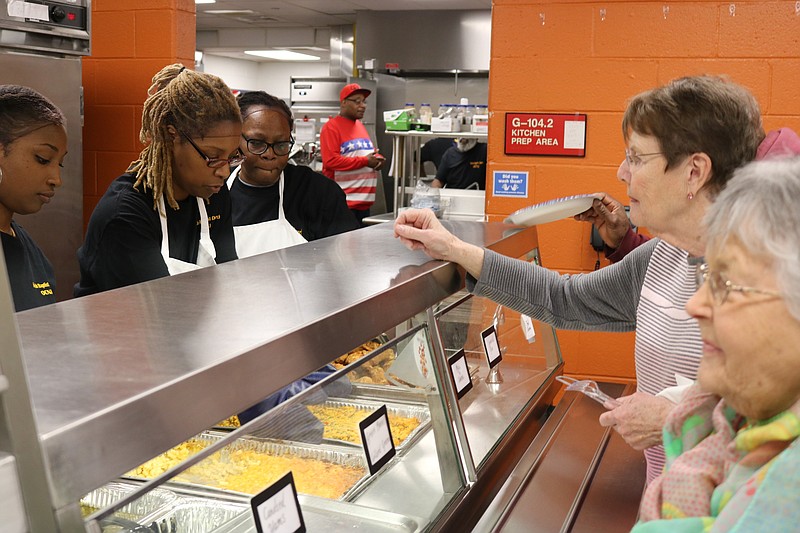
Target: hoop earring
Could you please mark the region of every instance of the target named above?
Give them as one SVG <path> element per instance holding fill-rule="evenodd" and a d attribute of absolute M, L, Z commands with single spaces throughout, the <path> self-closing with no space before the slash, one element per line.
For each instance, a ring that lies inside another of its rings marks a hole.
<path fill-rule="evenodd" d="M 687 196 L 687 198 L 689 201 L 693 200 L 694 196 L 692 192 L 689 192 Z"/>

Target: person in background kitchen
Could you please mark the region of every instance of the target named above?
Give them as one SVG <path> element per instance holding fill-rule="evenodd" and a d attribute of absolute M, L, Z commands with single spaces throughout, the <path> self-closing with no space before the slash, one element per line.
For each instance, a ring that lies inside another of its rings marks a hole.
<path fill-rule="evenodd" d="M 435 176 L 437 170 L 441 164 L 442 158 L 447 150 L 456 145 L 455 139 L 440 137 L 426 141 L 422 146 L 420 150 L 420 159 L 426 175 L 431 175 Z M 434 165 L 432 171 L 427 163 Z"/>
<path fill-rule="evenodd" d="M 435 188 L 441 188 L 446 186 L 453 189 L 472 189 L 485 190 L 487 153 L 487 144 L 478 142 L 475 138 L 458 138 L 454 146 L 448 149 L 444 154 L 436 173 L 436 177 L 430 185 Z"/>
<path fill-rule="evenodd" d="M 606 193 L 597 193 L 597 198 L 589 210 L 574 216 L 575 220 L 593 223 L 596 227 L 605 245 L 604 255 L 613 263 L 619 261 L 635 248 L 647 241 L 650 238 L 633 230 L 623 204 Z M 784 127 L 777 130 L 770 131 L 758 147 L 755 160 L 763 160 L 791 156 L 800 154 L 800 137 L 792 129 Z"/>
<path fill-rule="evenodd" d="M 697 322 L 685 312 L 685 304 L 695 291 L 695 275 L 706 245 L 702 222 L 707 210 L 737 168 L 753 159 L 764 136 L 758 104 L 748 89 L 717 76 L 694 76 L 673 80 L 667 84 L 639 94 L 630 101 L 623 116 L 622 130 L 626 148 L 624 162 L 619 166 L 618 177 L 627 186 L 633 223 L 646 228 L 659 238 L 648 241 L 619 262 L 587 274 L 565 275 L 462 242 L 447 231 L 429 210 L 408 210 L 401 212 L 395 224 L 395 234 L 410 248 L 422 249 L 435 258 L 456 262 L 467 270 L 469 290 L 558 328 L 591 331 L 636 331 L 635 351 L 637 393 L 622 398 L 598 419 L 603 426 L 612 426 L 633 448 L 643 449 L 648 463 L 648 481 L 660 473 L 665 460 L 660 437 L 666 416 L 678 400 L 671 394 L 682 378 L 695 379 L 703 347 Z"/>
<path fill-rule="evenodd" d="M 243 119 L 243 126 L 240 147 L 246 158 L 242 165 L 234 169 L 227 183 L 230 193 L 237 254 L 241 258 L 290 246 L 356 229 L 360 226 L 347 205 L 344 192 L 337 184 L 306 166 L 289 165 L 289 153 L 293 144 L 292 133 L 294 120 L 290 110 L 284 101 L 263 91 L 253 91 L 240 94 L 237 99 Z"/>
<path fill-rule="evenodd" d="M 366 101 L 371 92 L 354 83 L 345 86 L 340 92 L 340 110 L 339 115 L 328 120 L 323 126 L 320 133 L 320 145 L 323 161 L 322 174 L 337 182 L 345 192 L 348 206 L 361 225 L 364 218 L 369 215 L 370 208 L 374 202 L 378 176 L 385 160 L 374 146 L 365 127 L 361 121 L 366 110 Z"/>
<path fill-rule="evenodd" d="M 61 169 L 67 150 L 66 120 L 62 112 L 47 98 L 30 88 L 16 85 L 0 85 L 0 236 L 15 308 L 20 311 L 55 302 L 55 277 L 51 263 L 27 232 L 12 219 L 15 214 L 27 215 L 37 212 L 54 197 L 56 187 L 61 186 Z"/>
<path fill-rule="evenodd" d="M 74 291 L 75 296 L 82 296 L 167 276 L 236 259 L 229 190 L 224 186 L 232 167 L 245 159 L 239 148 L 241 133 L 241 116 L 235 98 L 225 83 L 218 77 L 188 69 L 179 63 L 164 68 L 153 77 L 143 109 L 140 140 L 146 145 L 139 158 L 131 163 L 126 172 L 112 182 L 91 215 L 85 240 L 78 253 L 81 278 Z"/>

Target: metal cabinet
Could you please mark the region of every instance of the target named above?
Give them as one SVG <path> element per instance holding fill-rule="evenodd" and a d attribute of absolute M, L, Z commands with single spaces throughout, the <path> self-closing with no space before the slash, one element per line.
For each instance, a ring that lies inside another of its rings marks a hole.
<path fill-rule="evenodd" d="M 518 318 L 508 311 L 500 332 L 501 345 L 508 346 L 503 364 L 504 384 L 487 385 L 479 334 L 495 317 L 496 305 L 463 292 L 464 278 L 455 265 L 407 250 L 394 237 L 388 223 L 290 248 L 16 314 L 11 313 L 10 292 L 0 293 L 3 343 L 21 350 L 5 350 L 0 361 L 12 384 L 3 394 L 2 451 L 16 459 L 30 529 L 36 531 L 98 531 L 96 520 L 84 522 L 77 502 L 86 494 L 326 364 L 365 341 L 389 332 L 387 346 L 400 351 L 416 337 L 430 351 L 430 382 L 420 388 L 431 415 L 431 429 L 373 478 L 368 486 L 347 502 L 324 503 L 309 508 L 373 509 L 377 514 L 418 517 L 418 529 L 444 529 L 466 511 L 474 514 L 476 497 L 488 504 L 497 476 L 509 471 L 522 449 L 516 441 L 541 421 L 556 389 L 552 380 L 562 365 L 554 330 L 538 322 L 536 343 L 521 342 Z M 535 228 L 521 229 L 493 223 L 447 222 L 461 239 L 512 256 L 531 259 L 538 253 Z M 476 372 L 474 390 L 458 401 L 446 367 L 446 355 L 464 347 Z M 171 471 L 140 487 L 146 494 L 176 473 Z M 278 407 L 264 416 L 278 419 Z"/>

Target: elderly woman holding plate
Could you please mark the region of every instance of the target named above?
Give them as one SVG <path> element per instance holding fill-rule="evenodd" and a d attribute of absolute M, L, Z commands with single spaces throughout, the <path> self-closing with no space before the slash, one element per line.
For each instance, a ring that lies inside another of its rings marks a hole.
<path fill-rule="evenodd" d="M 759 108 L 752 94 L 743 87 L 717 76 L 694 76 L 680 79 L 633 97 L 624 115 L 622 129 L 627 151 L 617 176 L 627 185 L 633 223 L 658 237 L 639 247 L 620 262 L 588 274 L 564 275 L 462 242 L 448 232 L 429 210 L 409 210 L 402 212 L 395 223 L 395 234 L 409 247 L 423 250 L 433 257 L 460 263 L 471 277 L 467 285 L 474 292 L 558 328 L 598 331 L 637 331 L 635 350 L 638 392 L 620 399 L 620 404 L 601 416 L 600 423 L 614 427 L 633 448 L 644 449 L 648 460 L 648 479 L 653 479 L 662 471 L 664 456 L 660 448 L 661 430 L 674 401 L 656 395 L 677 384 L 678 376 L 694 380 L 703 348 L 697 323 L 685 311 L 685 304 L 695 291 L 696 269 L 705 248 L 705 235 L 700 226 L 707 210 L 729 179 L 735 169 L 753 160 L 764 136 Z"/>
<path fill-rule="evenodd" d="M 698 272 L 699 290 L 687 303 L 687 310 L 699 323 L 704 347 L 696 385 L 689 389 L 667 419 L 663 437 L 668 462 L 665 472 L 647 487 L 635 532 L 703 532 L 707 531 L 778 532 L 796 531 L 800 524 L 800 295 L 800 212 L 796 206 L 800 196 L 800 158 L 754 163 L 740 169 L 709 211 L 706 257 Z"/>

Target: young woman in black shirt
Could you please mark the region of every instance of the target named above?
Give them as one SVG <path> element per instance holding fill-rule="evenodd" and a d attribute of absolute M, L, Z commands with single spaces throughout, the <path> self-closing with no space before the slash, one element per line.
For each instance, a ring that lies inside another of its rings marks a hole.
<path fill-rule="evenodd" d="M 43 95 L 27 87 L 3 84 L 0 88 L 0 236 L 15 307 L 19 311 L 55 302 L 55 278 L 52 265 L 27 232 L 13 220 L 14 214 L 35 214 L 54 197 L 56 187 L 61 186 L 61 167 L 67 152 L 67 138 L 64 114 Z"/>

